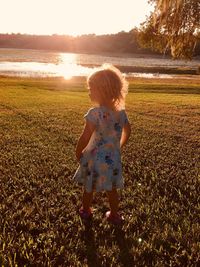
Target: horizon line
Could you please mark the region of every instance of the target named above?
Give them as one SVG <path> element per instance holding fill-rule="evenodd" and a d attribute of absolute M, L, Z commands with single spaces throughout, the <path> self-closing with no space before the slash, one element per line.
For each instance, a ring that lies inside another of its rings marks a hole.
<path fill-rule="evenodd" d="M 41 34 L 31 33 L 14 32 L 0 32 L 0 36 L 1 34 L 10 35 L 24 35 L 45 36 L 63 36 L 78 37 L 88 35 L 94 35 L 98 36 L 107 35 L 112 35 L 124 32 L 127 33 L 131 32 L 133 30 L 137 30 L 138 28 L 139 27 L 134 27 L 128 31 L 124 30 L 118 31 L 119 32 L 105 33 L 98 34 L 96 33 L 86 33 L 74 35 L 73 34 L 57 33 L 46 34 L 48 33 Z"/>

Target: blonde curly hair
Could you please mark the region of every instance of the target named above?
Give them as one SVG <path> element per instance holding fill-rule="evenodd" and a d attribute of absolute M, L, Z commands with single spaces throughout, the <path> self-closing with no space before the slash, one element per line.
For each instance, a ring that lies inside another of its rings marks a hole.
<path fill-rule="evenodd" d="M 104 64 L 99 68 L 95 69 L 88 77 L 87 79 L 87 83 L 89 90 L 95 94 L 95 102 L 99 103 L 100 101 L 109 102 L 113 105 L 114 108 L 119 109 L 124 109 L 125 107 L 125 98 L 128 92 L 128 83 L 122 73 L 121 73 L 119 69 L 110 64 Z"/>

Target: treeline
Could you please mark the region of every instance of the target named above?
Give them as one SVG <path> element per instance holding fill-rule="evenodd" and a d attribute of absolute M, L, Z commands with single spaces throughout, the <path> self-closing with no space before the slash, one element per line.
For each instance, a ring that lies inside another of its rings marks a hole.
<path fill-rule="evenodd" d="M 0 34 L 0 48 L 9 48 L 32 49 L 36 49 L 58 51 L 62 52 L 85 53 L 100 53 L 104 52 L 121 53 L 135 53 L 158 54 L 158 52 L 154 52 L 149 49 L 141 47 L 138 40 L 138 33 L 139 33 L 137 29 L 133 29 L 128 32 L 123 31 L 116 34 L 97 35 L 93 34 L 83 35 L 75 37 L 66 35 L 40 35 L 18 34 Z M 196 45 L 195 55 L 200 55 L 200 42 Z"/>
<path fill-rule="evenodd" d="M 125 32 L 123 31 L 116 34 L 100 35 L 91 34 L 78 36 L 76 37 L 64 35 L 57 35 L 55 34 L 50 36 L 46 35 L 39 35 L 17 34 L 0 34 L 0 47 L 12 48 L 31 49 L 39 49 L 59 51 L 65 52 L 86 53 L 98 53 L 105 52 L 132 53 L 147 52 L 147 49 L 141 48 L 137 40 L 137 30 L 132 30 L 129 32 Z"/>

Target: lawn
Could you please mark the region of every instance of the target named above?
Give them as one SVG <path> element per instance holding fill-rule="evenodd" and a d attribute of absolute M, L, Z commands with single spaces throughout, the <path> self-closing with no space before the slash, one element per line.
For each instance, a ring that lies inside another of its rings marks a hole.
<path fill-rule="evenodd" d="M 116 228 L 108 224 L 103 217 L 109 206 L 105 193 L 96 193 L 94 201 L 94 218 L 91 225 L 84 225 L 80 220 L 77 211 L 81 204 L 81 189 L 73 182 L 72 177 L 78 165 L 75 159 L 74 149 L 84 123 L 83 116 L 91 105 L 89 101 L 85 84 L 83 79 L 73 79 L 69 81 L 58 79 L 27 79 L 0 77 L 0 84 L 0 176 L 0 266 L 111 266 L 196 266 L 200 259 L 200 227 L 199 223 L 200 183 L 200 81 L 191 81 L 187 79 L 158 80 L 140 79 L 131 80 L 126 105 L 127 112 L 132 126 L 132 133 L 129 143 L 123 149 L 122 154 L 125 189 L 120 192 L 120 210 L 126 219 L 122 228 Z"/>

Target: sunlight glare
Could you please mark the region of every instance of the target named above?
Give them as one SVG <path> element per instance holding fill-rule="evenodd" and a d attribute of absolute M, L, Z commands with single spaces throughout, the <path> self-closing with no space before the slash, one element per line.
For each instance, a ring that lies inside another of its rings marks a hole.
<path fill-rule="evenodd" d="M 91 68 L 84 66 L 79 65 L 78 62 L 78 58 L 76 54 L 64 53 L 60 53 L 60 58 L 59 60 L 60 62 L 58 66 L 58 74 L 65 78 L 66 79 L 70 79 L 75 76 L 87 76 L 91 71 L 95 69 L 96 68 Z"/>
<path fill-rule="evenodd" d="M 77 58 L 76 54 L 74 54 L 60 53 L 60 59 L 59 70 L 59 74 L 64 77 L 64 79 L 68 80 L 71 79 L 74 75 L 74 73 L 79 74 L 77 73 L 76 72 L 76 58 Z"/>

